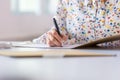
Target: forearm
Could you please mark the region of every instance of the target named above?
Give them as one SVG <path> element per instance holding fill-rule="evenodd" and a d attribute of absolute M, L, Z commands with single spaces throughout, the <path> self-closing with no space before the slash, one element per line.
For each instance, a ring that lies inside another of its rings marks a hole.
<path fill-rule="evenodd" d="M 47 33 L 44 33 L 43 35 L 33 40 L 32 42 L 36 44 L 46 44 L 46 41 Z"/>

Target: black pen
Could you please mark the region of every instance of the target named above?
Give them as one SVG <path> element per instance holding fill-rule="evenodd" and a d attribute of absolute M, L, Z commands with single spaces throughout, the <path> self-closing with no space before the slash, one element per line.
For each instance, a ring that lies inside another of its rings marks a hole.
<path fill-rule="evenodd" d="M 60 30 L 58 26 L 57 22 L 55 18 L 53 18 L 53 20 L 57 33 L 61 36 Z"/>

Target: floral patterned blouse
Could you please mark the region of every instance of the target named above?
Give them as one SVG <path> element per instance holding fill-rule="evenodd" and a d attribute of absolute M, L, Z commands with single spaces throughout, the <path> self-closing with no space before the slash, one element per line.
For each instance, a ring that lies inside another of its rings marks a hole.
<path fill-rule="evenodd" d="M 57 21 L 59 26 L 61 30 L 61 33 L 69 35 L 69 40 L 73 40 L 75 41 L 71 43 L 76 43 L 83 44 L 87 42 L 88 42 L 105 37 L 111 36 L 116 34 L 120 34 L 120 0 L 106 0 L 106 2 L 103 2 L 103 0 L 59 0 L 59 2 L 56 17 L 57 17 Z M 44 34 L 38 38 L 33 40 L 34 43 L 46 43 L 46 33 Z M 102 45 L 107 46 L 120 46 L 120 40 L 117 40 L 119 41 L 110 42 L 102 44 Z"/>

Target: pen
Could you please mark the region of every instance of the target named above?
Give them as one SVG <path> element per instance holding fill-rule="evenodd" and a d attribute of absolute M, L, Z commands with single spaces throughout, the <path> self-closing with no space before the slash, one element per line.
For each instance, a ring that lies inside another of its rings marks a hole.
<path fill-rule="evenodd" d="M 57 22 L 55 18 L 53 18 L 53 20 L 57 33 L 61 36 L 59 28 Z"/>

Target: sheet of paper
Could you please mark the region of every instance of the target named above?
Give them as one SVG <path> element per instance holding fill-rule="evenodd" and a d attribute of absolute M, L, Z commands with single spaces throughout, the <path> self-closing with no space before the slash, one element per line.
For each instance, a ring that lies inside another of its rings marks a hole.
<path fill-rule="evenodd" d="M 61 47 L 51 47 L 47 45 L 43 44 L 12 44 L 13 47 L 19 47 L 32 48 L 36 48 L 49 49 L 71 49 L 75 47 L 80 46 L 80 44 L 70 45 L 65 45 Z"/>

